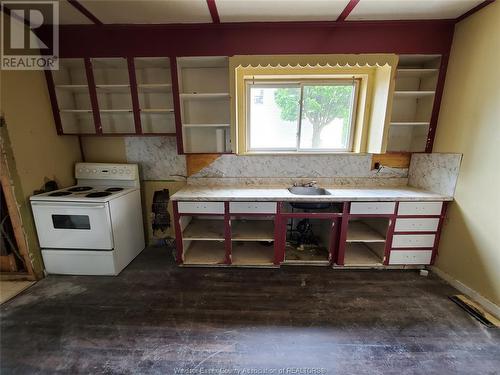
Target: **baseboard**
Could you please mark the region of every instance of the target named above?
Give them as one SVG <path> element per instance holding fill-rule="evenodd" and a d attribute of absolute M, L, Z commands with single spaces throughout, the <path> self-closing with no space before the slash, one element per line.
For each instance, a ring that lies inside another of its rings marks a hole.
<path fill-rule="evenodd" d="M 431 266 L 430 268 L 432 272 L 458 290 L 469 297 L 473 300 L 480 304 L 483 308 L 496 317 L 500 319 L 500 307 L 483 296 L 477 292 L 454 278 L 445 272 L 435 266 Z"/>

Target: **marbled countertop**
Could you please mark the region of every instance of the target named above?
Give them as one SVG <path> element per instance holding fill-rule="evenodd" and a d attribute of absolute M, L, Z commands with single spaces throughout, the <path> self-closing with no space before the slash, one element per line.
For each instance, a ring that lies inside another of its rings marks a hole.
<path fill-rule="evenodd" d="M 452 196 L 435 193 L 421 189 L 411 187 L 377 188 L 326 188 L 331 195 L 315 196 L 296 195 L 289 192 L 286 188 L 278 187 L 247 187 L 233 186 L 198 186 L 188 185 L 172 195 L 171 199 L 177 201 L 310 201 L 418 201 L 449 201 L 454 200 Z"/>

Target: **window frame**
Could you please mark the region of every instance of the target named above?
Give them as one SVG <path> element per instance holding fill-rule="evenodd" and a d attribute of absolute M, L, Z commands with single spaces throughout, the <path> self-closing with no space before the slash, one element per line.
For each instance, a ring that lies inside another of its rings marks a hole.
<path fill-rule="evenodd" d="M 264 79 L 249 79 L 245 80 L 245 91 L 246 101 L 245 105 L 246 137 L 246 153 L 263 153 L 278 154 L 282 153 L 303 154 L 338 153 L 349 153 L 353 152 L 354 146 L 354 137 L 357 120 L 356 116 L 358 104 L 360 97 L 360 79 L 354 77 L 351 79 L 344 78 L 318 79 L 288 79 L 278 80 L 274 79 L 270 80 Z M 302 119 L 304 86 L 335 85 L 339 85 L 339 83 L 346 85 L 352 85 L 354 86 L 350 116 L 350 123 L 349 128 L 348 143 L 346 148 L 301 148 L 300 145 L 302 126 Z M 251 140 L 251 88 L 261 88 L 277 87 L 294 87 L 300 89 L 299 110 L 299 115 L 296 136 L 296 146 L 293 148 L 252 148 L 250 144 Z"/>

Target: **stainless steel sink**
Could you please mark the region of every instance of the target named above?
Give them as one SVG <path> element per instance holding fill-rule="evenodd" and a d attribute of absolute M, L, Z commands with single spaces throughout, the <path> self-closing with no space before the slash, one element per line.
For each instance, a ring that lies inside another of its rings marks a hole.
<path fill-rule="evenodd" d="M 320 196 L 331 195 L 327 190 L 323 188 L 306 186 L 305 187 L 299 186 L 294 186 L 289 188 L 288 187 L 289 192 L 295 195 Z M 300 209 L 310 210 L 325 209 L 331 207 L 332 203 L 330 202 L 290 202 L 290 204 L 293 208 Z"/>
<path fill-rule="evenodd" d="M 308 187 L 294 186 L 287 189 L 293 194 L 298 195 L 330 195 L 330 194 L 326 189 L 317 187 Z"/>

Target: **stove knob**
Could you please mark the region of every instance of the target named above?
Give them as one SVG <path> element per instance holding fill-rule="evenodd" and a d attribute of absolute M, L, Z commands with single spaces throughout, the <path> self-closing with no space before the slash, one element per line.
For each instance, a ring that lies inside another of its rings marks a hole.
<path fill-rule="evenodd" d="M 85 172 L 88 173 L 91 171 L 88 169 L 86 169 Z"/>
<path fill-rule="evenodd" d="M 98 171 L 95 169 L 93 169 L 92 172 L 95 173 Z"/>
<path fill-rule="evenodd" d="M 120 169 L 119 172 L 119 174 L 123 174 L 123 169 Z"/>
<path fill-rule="evenodd" d="M 112 171 L 112 174 L 116 174 L 117 172 L 117 170 L 116 169 L 112 169 L 111 173 Z"/>

